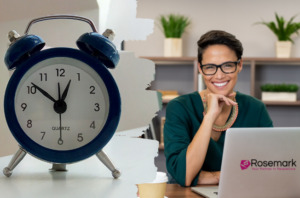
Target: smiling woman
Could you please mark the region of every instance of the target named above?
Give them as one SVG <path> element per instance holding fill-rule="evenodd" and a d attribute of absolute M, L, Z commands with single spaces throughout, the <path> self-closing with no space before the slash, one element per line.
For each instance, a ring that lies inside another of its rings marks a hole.
<path fill-rule="evenodd" d="M 188 94 L 178 97 L 170 102 L 167 107 L 166 114 L 166 121 L 164 127 L 164 136 L 165 152 L 168 172 L 181 186 L 187 186 L 201 184 L 218 184 L 219 180 L 225 136 L 227 128 L 234 127 L 272 127 L 273 125 L 265 106 L 262 102 L 250 96 L 246 95 L 234 90 L 238 77 L 239 72 L 241 72 L 243 67 L 243 58 L 242 60 L 243 48 L 241 42 L 233 35 L 223 31 L 216 30 L 208 32 L 202 36 L 198 42 L 198 68 L 204 80 L 206 86 L 205 90 Z"/>

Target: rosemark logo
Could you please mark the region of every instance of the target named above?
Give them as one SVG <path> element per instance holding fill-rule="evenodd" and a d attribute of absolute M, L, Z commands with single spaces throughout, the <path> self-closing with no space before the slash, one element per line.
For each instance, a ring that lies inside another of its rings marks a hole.
<path fill-rule="evenodd" d="M 249 160 L 241 160 L 240 166 L 242 170 L 244 170 L 248 168 L 251 164 Z"/>
<path fill-rule="evenodd" d="M 251 169 L 257 171 L 255 170 L 268 171 L 292 171 L 296 170 L 297 166 L 297 161 L 292 158 L 291 160 L 260 160 L 256 159 L 246 160 L 241 160 L 240 164 L 241 170 L 245 170 L 249 168 L 251 165 Z"/>

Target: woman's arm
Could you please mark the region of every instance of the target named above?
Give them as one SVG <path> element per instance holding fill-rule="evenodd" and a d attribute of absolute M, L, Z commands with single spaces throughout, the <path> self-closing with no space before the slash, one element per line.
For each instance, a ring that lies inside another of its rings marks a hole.
<path fill-rule="evenodd" d="M 212 127 L 216 119 L 222 111 L 224 105 L 236 105 L 236 103 L 230 99 L 222 95 L 214 94 L 207 94 L 207 99 L 208 109 L 199 129 L 191 142 L 188 147 L 186 155 L 186 180 L 185 182 L 186 186 L 190 186 L 193 180 L 198 173 L 201 169 L 203 165 L 205 159 L 211 136 Z"/>
<path fill-rule="evenodd" d="M 211 135 L 212 126 L 215 120 L 211 117 L 206 115 L 204 118 L 202 123 L 200 127 L 189 146 L 188 147 L 186 155 L 186 186 L 190 186 L 193 180 L 200 170 L 201 169 L 205 159 Z"/>

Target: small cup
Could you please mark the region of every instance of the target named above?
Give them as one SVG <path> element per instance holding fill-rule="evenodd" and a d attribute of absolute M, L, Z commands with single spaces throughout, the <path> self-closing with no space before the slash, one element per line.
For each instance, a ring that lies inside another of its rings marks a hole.
<path fill-rule="evenodd" d="M 164 197 L 166 190 L 166 186 L 168 179 L 165 172 L 157 172 L 155 180 L 150 183 L 148 183 L 138 184 L 139 193 L 139 197 L 142 198 L 164 198 Z"/>

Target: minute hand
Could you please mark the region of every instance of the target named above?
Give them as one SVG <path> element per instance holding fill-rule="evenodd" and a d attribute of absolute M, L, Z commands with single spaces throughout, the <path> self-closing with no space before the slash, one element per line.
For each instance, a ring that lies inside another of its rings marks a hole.
<path fill-rule="evenodd" d="M 71 81 L 70 79 L 69 81 L 64 91 L 63 90 L 62 98 L 60 98 L 64 101 L 67 95 Z"/>
<path fill-rule="evenodd" d="M 51 95 L 41 88 L 35 84 L 33 83 L 31 83 L 34 87 L 40 91 L 43 95 L 49 99 L 54 102 L 56 102 L 56 101 Z"/>

